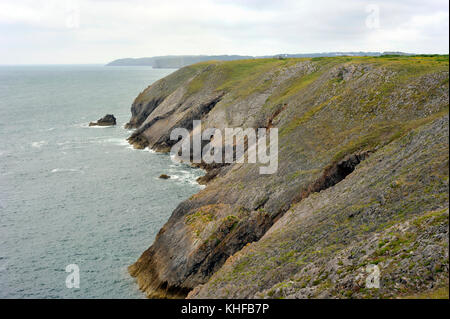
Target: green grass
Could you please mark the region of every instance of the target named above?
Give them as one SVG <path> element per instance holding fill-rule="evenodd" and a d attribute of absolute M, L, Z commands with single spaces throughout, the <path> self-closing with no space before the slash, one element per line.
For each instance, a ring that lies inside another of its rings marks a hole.
<path fill-rule="evenodd" d="M 206 86 L 210 84 L 214 85 L 216 90 L 233 91 L 236 97 L 244 97 L 256 92 L 261 91 L 270 87 L 271 83 L 270 79 L 266 81 L 258 82 L 262 74 L 304 61 L 311 61 L 318 65 L 320 70 L 323 66 L 331 66 L 337 64 L 350 62 L 355 63 L 368 63 L 393 67 L 410 74 L 411 72 L 418 74 L 426 71 L 430 71 L 430 67 L 442 67 L 442 65 L 448 65 L 448 55 L 429 55 L 403 56 L 387 55 L 378 57 L 335 57 L 299 58 L 279 59 L 275 58 L 226 61 L 215 61 L 201 62 L 187 67 L 191 73 L 200 73 L 188 84 L 187 96 L 195 94 L 202 90 Z M 312 83 L 320 76 L 321 72 L 317 71 L 292 80 L 283 92 L 271 97 L 269 104 L 274 105 L 281 103 L 297 93 Z M 214 74 L 215 78 L 211 78 L 211 74 Z"/>
<path fill-rule="evenodd" d="M 431 291 L 416 294 L 403 297 L 401 298 L 406 299 L 449 299 L 449 287 L 447 286 L 448 287 L 443 287 L 435 289 Z"/>
<path fill-rule="evenodd" d="M 248 60 L 240 60 L 223 62 L 215 61 L 209 61 L 207 66 L 212 69 L 205 68 L 203 72 L 198 75 L 189 83 L 187 96 L 196 94 L 209 84 L 214 84 L 216 91 L 233 91 L 236 97 L 242 97 L 247 96 L 254 92 L 260 91 L 271 86 L 271 81 L 266 81 L 255 86 L 255 80 L 261 77 L 261 75 L 273 69 L 277 69 L 282 66 L 291 64 L 293 61 L 274 59 L 250 59 Z M 208 72 L 213 69 L 215 72 Z M 215 78 L 210 78 L 212 74 Z"/>
<path fill-rule="evenodd" d="M 215 219 L 214 210 L 214 206 L 210 205 L 212 206 L 207 206 L 202 208 L 191 214 L 186 216 L 185 219 L 185 224 L 191 227 L 192 230 L 194 234 L 198 237 L 200 237 L 200 235 L 204 229 L 207 224 Z"/>
<path fill-rule="evenodd" d="M 421 228 L 423 227 L 424 223 L 428 221 L 429 219 L 433 218 L 433 224 L 438 224 L 449 218 L 447 213 L 448 209 L 444 207 L 444 209 L 429 212 L 418 218 L 413 222 L 416 227 Z"/>
<path fill-rule="evenodd" d="M 376 123 L 369 128 L 368 133 L 358 138 L 354 139 L 342 146 L 340 150 L 334 155 L 333 160 L 336 162 L 342 159 L 346 156 L 364 150 L 372 150 L 381 146 L 388 144 L 394 140 L 399 138 L 410 131 L 419 127 L 447 114 L 449 110 L 445 110 L 431 115 L 425 118 L 410 121 L 402 123 L 398 122 Z"/>
<path fill-rule="evenodd" d="M 288 134 L 294 130 L 294 129 L 310 120 L 314 115 L 319 112 L 326 106 L 333 102 L 333 100 L 337 99 L 338 97 L 339 96 L 335 96 L 330 99 L 310 109 L 304 113 L 301 117 L 295 118 L 286 126 L 283 127 L 280 133 L 280 136 L 284 136 Z M 308 84 L 304 84 L 305 86 Z"/>
<path fill-rule="evenodd" d="M 296 94 L 297 94 L 314 82 L 321 74 L 321 72 L 314 72 L 309 74 L 308 74 L 292 80 L 290 85 L 280 94 L 274 97 L 270 97 L 269 103 L 273 105 L 277 105 L 286 101 L 291 97 Z"/>

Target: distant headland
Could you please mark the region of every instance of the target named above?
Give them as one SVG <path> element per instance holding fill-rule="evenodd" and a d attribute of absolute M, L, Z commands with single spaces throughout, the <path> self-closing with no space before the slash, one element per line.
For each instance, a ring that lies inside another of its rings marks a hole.
<path fill-rule="evenodd" d="M 231 55 L 173 55 L 149 57 L 137 58 L 127 58 L 117 59 L 105 65 L 108 66 L 151 66 L 154 68 L 179 68 L 196 63 L 201 62 L 214 60 L 221 61 L 226 61 L 261 58 L 300 58 L 325 57 L 348 56 L 370 56 L 393 55 L 409 55 L 408 53 L 400 52 L 327 52 L 323 53 L 315 53 L 293 54 L 281 54 L 266 56 Z"/>

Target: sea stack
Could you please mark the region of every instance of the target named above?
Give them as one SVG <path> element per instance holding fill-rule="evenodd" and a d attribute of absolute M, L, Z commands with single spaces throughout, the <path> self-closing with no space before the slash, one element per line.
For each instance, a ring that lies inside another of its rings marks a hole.
<path fill-rule="evenodd" d="M 96 122 L 91 122 L 90 121 L 89 126 L 109 126 L 116 125 L 116 119 L 113 114 L 106 114 L 105 116 L 101 118 Z"/>

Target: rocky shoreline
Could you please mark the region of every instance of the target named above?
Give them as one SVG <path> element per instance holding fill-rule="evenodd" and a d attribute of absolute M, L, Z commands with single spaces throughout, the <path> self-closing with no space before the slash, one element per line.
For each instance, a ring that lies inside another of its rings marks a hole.
<path fill-rule="evenodd" d="M 201 165 L 208 173 L 198 181 L 207 185 L 202 191 L 179 204 L 152 244 L 128 270 L 136 278 L 140 289 L 153 298 L 391 298 L 431 292 L 448 285 L 448 57 L 444 57 L 351 57 L 299 59 L 265 59 L 224 62 L 205 62 L 183 68 L 156 82 L 141 93 L 133 103 L 128 128 L 136 128 L 128 140 L 134 147 L 166 152 L 175 143 L 169 139 L 172 128 L 183 127 L 192 130 L 192 120 L 201 119 L 204 126 L 222 129 L 226 127 L 278 127 L 280 142 L 278 172 L 272 175 L 259 175 L 257 164 Z M 378 290 L 365 287 L 367 265 L 377 265 L 381 272 L 381 286 Z"/>

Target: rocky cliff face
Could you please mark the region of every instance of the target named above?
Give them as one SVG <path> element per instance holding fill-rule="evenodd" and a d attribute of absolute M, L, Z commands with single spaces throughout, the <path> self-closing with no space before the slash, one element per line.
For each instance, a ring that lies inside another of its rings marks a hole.
<path fill-rule="evenodd" d="M 203 128 L 241 127 L 246 128 L 275 127 L 279 129 L 279 170 L 273 175 L 260 175 L 258 164 L 239 164 L 208 166 L 207 187 L 178 206 L 153 243 L 128 270 L 149 297 L 295 297 L 394 297 L 432 291 L 448 285 L 448 57 L 339 57 L 303 59 L 266 59 L 202 63 L 183 68 L 150 86 L 135 99 L 128 128 L 137 128 L 128 140 L 137 148 L 149 147 L 167 152 L 174 143 L 169 137 L 173 128 L 182 126 L 192 131 L 192 120 L 202 119 Z M 365 288 L 366 266 L 375 263 L 380 269 L 381 289 Z"/>

